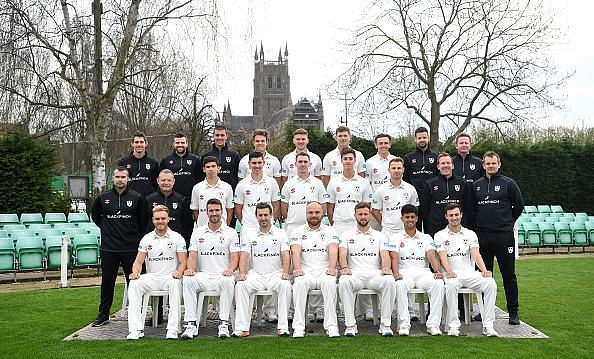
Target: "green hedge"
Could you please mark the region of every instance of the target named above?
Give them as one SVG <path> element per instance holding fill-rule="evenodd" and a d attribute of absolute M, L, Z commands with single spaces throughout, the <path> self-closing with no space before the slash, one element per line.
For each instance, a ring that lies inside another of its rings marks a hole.
<path fill-rule="evenodd" d="M 489 142 L 477 143 L 472 150 L 475 155 L 482 158 L 482 154 L 489 150 L 497 152 L 501 157 L 502 164 L 501 173 L 514 179 L 520 185 L 526 205 L 551 204 L 559 204 L 568 212 L 586 212 L 590 215 L 594 215 L 594 165 L 591 161 L 591 156 L 594 152 L 594 141 L 573 140 L 566 138 L 552 140 L 543 140 L 534 144 L 524 144 L 520 143 L 504 144 Z M 337 146 L 332 133 L 308 129 L 310 141 L 309 149 L 322 157 Z M 393 139 L 391 153 L 398 156 L 403 156 L 415 148 L 412 140 L 401 138 Z M 355 148 L 361 151 L 366 158 L 373 156 L 376 152 L 373 141 L 354 137 L 351 144 Z M 292 132 L 294 128 L 288 126 L 285 140 L 292 146 Z M 448 152 L 454 154 L 456 149 L 449 147 Z"/>
<path fill-rule="evenodd" d="M 54 148 L 48 145 L 40 143 L 28 135 L 18 134 L 12 134 L 0 139 L 0 167 L 2 171 L 2 181 L 0 181 L 0 213 L 15 213 L 38 212 L 45 213 L 50 211 L 54 194 L 52 192 L 53 168 L 57 161 L 57 156 Z"/>

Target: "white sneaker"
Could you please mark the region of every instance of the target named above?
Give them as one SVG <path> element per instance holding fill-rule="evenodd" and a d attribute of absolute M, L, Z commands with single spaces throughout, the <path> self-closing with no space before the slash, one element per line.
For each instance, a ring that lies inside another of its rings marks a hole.
<path fill-rule="evenodd" d="M 493 329 L 495 328 L 490 328 L 484 327 L 483 330 L 483 335 L 485 335 L 489 337 L 497 337 L 500 335 Z"/>
<path fill-rule="evenodd" d="M 178 339 L 178 332 L 175 330 L 168 329 L 166 335 L 166 339 Z"/>
<path fill-rule="evenodd" d="M 324 312 L 323 308 L 319 307 L 318 309 L 317 307 L 314 313 L 314 321 L 320 323 L 324 321 Z"/>
<path fill-rule="evenodd" d="M 181 335 L 181 339 L 187 340 L 185 339 L 191 339 L 197 336 L 198 334 L 198 327 L 193 324 L 188 323 L 188 324 L 185 325 L 185 330 L 183 334 Z"/>
<path fill-rule="evenodd" d="M 293 334 L 293 338 L 303 338 L 305 334 L 303 329 L 294 329 Z"/>
<path fill-rule="evenodd" d="M 127 337 L 127 340 L 137 340 L 145 335 L 144 334 L 141 330 L 132 330 Z"/>
<path fill-rule="evenodd" d="M 409 336 L 410 334 L 410 329 L 408 328 L 401 328 L 400 330 L 399 328 L 398 335 L 401 336 Z"/>
<path fill-rule="evenodd" d="M 345 331 L 344 335 L 348 337 L 353 337 L 357 335 L 358 334 L 358 330 L 356 325 L 353 326 L 349 327 L 348 326 L 345 330 Z"/>
<path fill-rule="evenodd" d="M 365 320 L 368 321 L 373 321 L 374 319 L 374 315 L 373 311 L 366 311 L 365 314 Z"/>
<path fill-rule="evenodd" d="M 393 332 L 391 328 L 380 324 L 379 331 L 380 334 L 384 337 L 391 337 L 393 336 Z"/>
<path fill-rule="evenodd" d="M 290 334 L 289 330 L 279 329 L 277 329 L 276 334 L 277 332 L 277 336 L 282 337 L 288 337 Z"/>
<path fill-rule="evenodd" d="M 221 322 L 221 323 L 218 327 L 218 337 L 221 338 L 229 338 L 230 336 L 230 335 L 227 322 Z"/>
<path fill-rule="evenodd" d="M 270 323 L 274 323 L 278 321 L 278 317 L 277 317 L 276 313 L 272 312 L 266 312 L 265 314 L 264 312 L 264 317 L 265 321 Z"/>
<path fill-rule="evenodd" d="M 438 336 L 442 334 L 441 330 L 436 326 L 428 326 L 427 329 L 427 333 L 428 333 L 433 336 Z"/>
<path fill-rule="evenodd" d="M 329 338 L 335 338 L 340 337 L 340 336 L 339 332 L 337 328 L 331 328 L 327 330 L 327 334 Z"/>
<path fill-rule="evenodd" d="M 454 336 L 458 337 L 460 335 L 460 331 L 457 329 L 449 329 L 448 333 L 446 334 L 449 336 Z"/>

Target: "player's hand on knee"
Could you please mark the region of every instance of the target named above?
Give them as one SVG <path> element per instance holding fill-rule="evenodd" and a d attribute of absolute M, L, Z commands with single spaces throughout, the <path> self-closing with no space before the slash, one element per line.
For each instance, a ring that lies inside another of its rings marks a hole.
<path fill-rule="evenodd" d="M 441 272 L 438 272 L 434 273 L 434 278 L 437 279 L 443 279 L 444 277 L 442 273 Z"/>
<path fill-rule="evenodd" d="M 326 274 L 332 276 L 336 276 L 337 271 L 336 268 L 327 268 L 326 270 Z"/>
<path fill-rule="evenodd" d="M 184 271 L 184 275 L 187 276 L 191 276 L 195 275 L 195 273 L 194 269 L 189 268 Z"/>
<path fill-rule="evenodd" d="M 490 271 L 489 270 L 485 271 L 482 273 L 484 277 L 492 277 L 493 275 L 494 274 Z"/>
<path fill-rule="evenodd" d="M 129 279 L 132 280 L 134 280 L 140 278 L 140 273 L 134 272 L 133 272 L 129 275 Z"/>
<path fill-rule="evenodd" d="M 447 272 L 445 276 L 445 278 L 449 279 L 452 278 L 456 278 L 457 276 L 455 272 Z"/>
<path fill-rule="evenodd" d="M 232 272 L 229 268 L 225 269 L 222 273 L 223 276 L 229 277 L 233 275 L 233 270 Z"/>
<path fill-rule="evenodd" d="M 182 276 L 184 274 L 178 271 L 176 271 L 172 273 L 172 277 L 176 279 L 180 279 Z"/>
<path fill-rule="evenodd" d="M 394 273 L 393 274 L 393 275 L 396 281 L 397 280 L 401 280 L 403 279 L 402 274 L 401 274 L 398 272 Z"/>
<path fill-rule="evenodd" d="M 352 275 L 352 270 L 351 272 L 350 268 L 346 267 L 341 269 L 341 274 L 344 275 Z"/>
<path fill-rule="evenodd" d="M 381 269 L 381 274 L 384 275 L 390 275 L 392 274 L 392 270 L 389 268 L 385 267 Z"/>
<path fill-rule="evenodd" d="M 236 276 L 236 281 L 245 281 L 246 279 L 246 275 L 245 273 L 241 273 Z"/>
<path fill-rule="evenodd" d="M 289 280 L 290 278 L 290 274 L 288 273 L 282 273 L 281 275 L 281 279 L 284 280 Z"/>
<path fill-rule="evenodd" d="M 294 269 L 293 274 L 295 277 L 299 276 L 303 276 L 304 274 L 303 270 L 299 269 L 301 270 L 295 270 Z"/>

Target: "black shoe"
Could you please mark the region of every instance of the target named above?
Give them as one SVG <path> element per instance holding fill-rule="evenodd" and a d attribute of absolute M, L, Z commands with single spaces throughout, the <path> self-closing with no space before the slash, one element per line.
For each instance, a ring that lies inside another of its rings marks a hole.
<path fill-rule="evenodd" d="M 518 314 L 519 313 L 509 313 L 509 324 L 512 325 L 520 325 L 520 320 Z"/>
<path fill-rule="evenodd" d="M 417 316 L 413 316 L 410 318 L 411 322 L 415 322 L 420 320 L 419 319 Z"/>
<path fill-rule="evenodd" d="M 146 320 L 145 323 L 146 326 L 152 326 L 153 323 L 152 318 Z M 162 316 L 158 317 L 157 324 L 159 325 L 164 323 L 164 320 Z"/>
<path fill-rule="evenodd" d="M 109 317 L 106 317 L 100 314 L 94 322 L 93 320 L 92 327 L 99 327 L 109 323 Z"/>
<path fill-rule="evenodd" d="M 482 318 L 480 313 L 479 313 L 471 319 L 474 321 L 480 321 L 478 322 L 482 321 Z"/>

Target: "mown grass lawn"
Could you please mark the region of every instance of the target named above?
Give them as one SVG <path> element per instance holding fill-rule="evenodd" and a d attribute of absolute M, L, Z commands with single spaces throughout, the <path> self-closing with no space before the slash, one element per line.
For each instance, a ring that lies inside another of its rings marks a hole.
<path fill-rule="evenodd" d="M 118 341 L 61 341 L 64 337 L 88 324 L 96 316 L 99 288 L 60 289 L 10 293 L 0 293 L 0 358 L 78 358 L 95 357 L 110 358 L 195 357 L 240 358 L 251 357 L 338 358 L 395 357 L 418 358 L 458 358 L 463 357 L 490 358 L 593 357 L 594 341 L 594 256 L 574 258 L 542 258 L 517 261 L 517 268 L 520 292 L 520 315 L 522 320 L 544 332 L 551 339 L 469 338 L 430 337 L 386 338 L 367 335 L 331 340 L 325 337 L 312 336 L 299 340 L 288 338 L 251 338 L 247 340 L 204 338 L 187 341 L 169 341 L 147 338 L 136 342 Z M 498 306 L 505 309 L 503 289 L 499 280 Z M 114 301 L 114 310 L 121 302 L 121 285 Z"/>

